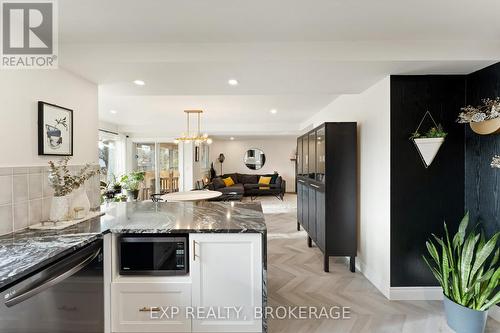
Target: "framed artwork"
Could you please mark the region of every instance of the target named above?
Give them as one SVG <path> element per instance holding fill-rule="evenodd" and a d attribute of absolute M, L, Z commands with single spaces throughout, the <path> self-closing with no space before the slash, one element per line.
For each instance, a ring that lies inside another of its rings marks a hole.
<path fill-rule="evenodd" d="M 56 105 L 40 101 L 38 103 L 38 155 L 71 156 L 73 155 L 73 110 Z"/>
<path fill-rule="evenodd" d="M 199 146 L 195 146 L 195 162 L 199 162 L 200 158 L 200 148 Z"/>

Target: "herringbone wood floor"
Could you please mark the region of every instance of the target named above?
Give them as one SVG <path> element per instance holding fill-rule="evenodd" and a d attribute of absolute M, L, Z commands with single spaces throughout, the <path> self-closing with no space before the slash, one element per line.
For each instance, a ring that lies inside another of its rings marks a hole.
<path fill-rule="evenodd" d="M 269 333 L 287 332 L 285 333 L 318 332 L 332 333 L 337 332 L 415 332 L 419 333 L 436 332 L 453 332 L 447 327 L 443 314 L 441 301 L 389 301 L 359 272 L 353 273 L 349 272 L 346 261 L 330 258 L 330 273 L 323 273 L 322 268 L 322 255 L 316 247 L 308 248 L 306 242 L 306 232 L 296 230 L 296 196 L 287 194 L 284 203 L 274 198 L 265 198 L 261 199 L 268 227 L 268 290 L 269 296 L 268 305 L 276 307 L 281 305 L 302 306 L 349 306 L 351 310 L 351 319 L 341 320 L 303 320 L 293 319 L 287 320 L 269 319 Z M 487 332 L 500 332 L 500 323 L 488 318 Z"/>

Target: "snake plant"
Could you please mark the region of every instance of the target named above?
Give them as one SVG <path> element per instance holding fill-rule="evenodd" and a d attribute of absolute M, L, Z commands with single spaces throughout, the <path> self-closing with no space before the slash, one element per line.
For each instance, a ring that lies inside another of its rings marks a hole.
<path fill-rule="evenodd" d="M 500 302 L 500 290 L 498 290 L 500 275 L 499 255 L 500 248 L 496 245 L 500 232 L 486 241 L 484 234 L 475 230 L 467 231 L 469 220 L 468 212 L 461 221 L 458 231 L 454 236 L 451 243 L 446 224 L 444 223 L 445 238 L 440 238 L 433 234 L 433 238 L 426 242 L 426 245 L 430 258 L 422 257 L 442 287 L 444 295 L 456 303 L 475 310 L 483 311 Z"/>

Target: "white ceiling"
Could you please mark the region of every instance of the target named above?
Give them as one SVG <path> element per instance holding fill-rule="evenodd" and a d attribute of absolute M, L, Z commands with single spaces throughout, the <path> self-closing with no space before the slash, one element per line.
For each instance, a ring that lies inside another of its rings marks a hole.
<path fill-rule="evenodd" d="M 263 1 L 217 0 L 204 1 L 194 0 L 165 1 L 151 0 L 60 0 L 59 4 L 60 58 L 61 66 L 99 84 L 99 110 L 101 119 L 116 124 L 125 132 L 155 135 L 175 135 L 184 129 L 183 109 L 200 108 L 205 110 L 206 129 L 212 134 L 229 135 L 244 133 L 248 135 L 290 134 L 299 129 L 299 125 L 341 94 L 359 93 L 388 74 L 415 74 L 468 73 L 495 62 L 500 59 L 500 1 L 496 0 L 433 0 L 410 1 L 392 0 L 285 0 Z M 241 83 L 234 88 L 226 83 L 229 78 L 236 78 Z M 140 88 L 131 82 L 136 79 L 146 80 L 146 85 Z M 270 108 L 278 108 L 278 114 L 270 116 Z"/>

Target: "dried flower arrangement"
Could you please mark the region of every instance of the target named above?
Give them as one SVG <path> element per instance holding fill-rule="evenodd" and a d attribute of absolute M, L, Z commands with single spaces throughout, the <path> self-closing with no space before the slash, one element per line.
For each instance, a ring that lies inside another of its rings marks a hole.
<path fill-rule="evenodd" d="M 457 122 L 459 123 L 463 123 L 480 122 L 493 119 L 500 118 L 500 97 L 497 97 L 494 99 L 487 98 L 482 100 L 483 105 L 475 107 L 469 105 L 465 107 L 461 108 L 461 112 L 458 117 Z"/>
<path fill-rule="evenodd" d="M 491 167 L 494 168 L 500 168 L 500 155 L 495 155 L 497 156 L 494 156 L 491 163 Z"/>
<path fill-rule="evenodd" d="M 68 163 L 71 157 L 66 157 L 55 163 L 49 160 L 49 182 L 54 191 L 54 195 L 58 197 L 67 195 L 81 186 L 90 178 L 100 173 L 99 169 L 87 163 L 76 175 L 71 175 L 71 174 L 68 168 Z"/>

